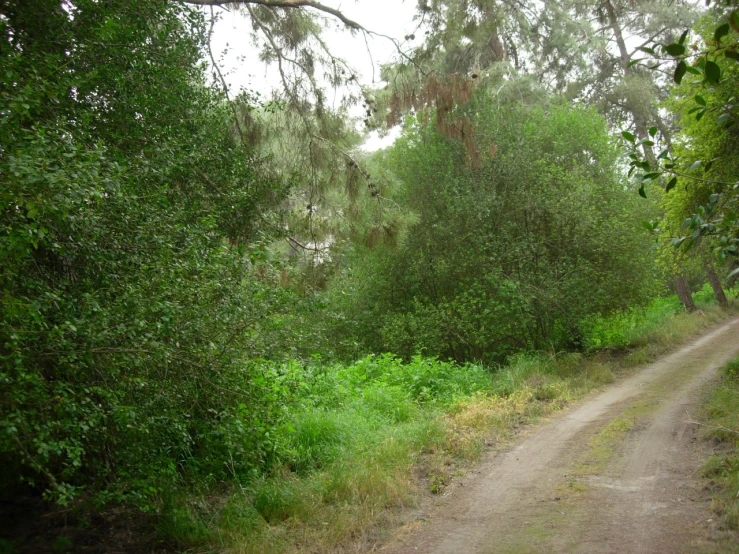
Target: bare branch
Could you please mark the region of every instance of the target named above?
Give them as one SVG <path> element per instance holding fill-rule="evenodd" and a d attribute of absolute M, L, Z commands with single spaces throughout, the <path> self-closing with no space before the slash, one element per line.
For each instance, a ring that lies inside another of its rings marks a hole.
<path fill-rule="evenodd" d="M 340 11 L 320 3 L 313 0 L 216 0 L 182 0 L 186 3 L 196 5 L 205 6 L 246 5 L 259 5 L 271 8 L 293 9 L 298 8 L 311 8 L 330 15 L 338 19 L 345 25 L 351 29 L 359 31 L 366 30 L 363 26 L 347 17 Z"/>
<path fill-rule="evenodd" d="M 339 10 L 312 0 L 180 0 L 185 3 L 194 5 L 205 6 L 218 6 L 243 5 L 248 8 L 248 5 L 257 5 L 272 8 L 290 9 L 309 8 L 319 11 L 334 17 L 339 20 L 347 27 L 355 31 L 360 31 L 367 34 L 389 40 L 394 46 L 399 55 L 415 65 L 417 63 L 402 50 L 400 42 L 396 39 L 384 34 L 373 31 L 366 28 L 357 22 L 347 17 L 344 13 Z M 428 75 L 420 67 L 419 68 L 423 75 Z"/>
<path fill-rule="evenodd" d="M 731 429 L 721 425 L 711 425 L 688 419 L 685 423 L 693 424 L 699 426 L 704 427 L 711 430 L 725 432 L 731 434 L 739 435 L 739 431 L 737 430 Z"/>

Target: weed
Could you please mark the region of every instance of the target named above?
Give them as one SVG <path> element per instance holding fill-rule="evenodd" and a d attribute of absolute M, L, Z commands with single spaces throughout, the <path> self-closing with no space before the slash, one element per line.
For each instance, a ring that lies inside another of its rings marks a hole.
<path fill-rule="evenodd" d="M 449 477 L 445 475 L 431 474 L 429 481 L 429 491 L 433 494 L 440 494 L 445 490 L 449 483 Z"/>

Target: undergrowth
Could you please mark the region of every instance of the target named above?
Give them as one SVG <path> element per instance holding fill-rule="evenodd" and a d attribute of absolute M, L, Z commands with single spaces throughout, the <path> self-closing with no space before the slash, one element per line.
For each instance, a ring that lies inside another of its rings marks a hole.
<path fill-rule="evenodd" d="M 685 312 L 676 296 L 655 299 L 646 306 L 631 309 L 604 317 L 589 318 L 583 325 L 584 331 L 584 344 L 587 350 L 594 354 L 612 352 L 620 356 L 619 366 L 631 367 L 647 363 L 677 344 L 681 343 L 700 330 L 726 317 L 726 312 L 717 306 L 709 285 L 705 285 L 701 290 L 692 295 L 698 309 L 694 315 Z"/>
<path fill-rule="evenodd" d="M 739 356 L 727 364 L 724 369 L 721 383 L 711 394 L 706 404 L 707 428 L 707 437 L 726 447 L 721 453 L 710 458 L 704 467 L 704 474 L 711 482 L 716 490 L 713 502 L 714 508 L 721 517 L 721 526 L 735 532 L 739 531 Z"/>
<path fill-rule="evenodd" d="M 406 363 L 391 355 L 369 356 L 351 365 L 291 364 L 279 370 L 298 392 L 274 431 L 274 448 L 265 474 L 249 476 L 234 475 L 237 490 L 214 501 L 206 492 L 196 501 L 190 496 L 168 508 L 161 530 L 178 544 L 209 544 L 214 550 L 239 553 L 334 552 L 350 544 L 370 545 L 381 538 L 383 528 L 391 527 L 403 507 L 414 505 L 422 495 L 442 493 L 454 475 L 479 458 L 485 448 L 510 439 L 518 427 L 552 413 L 636 365 L 647 362 L 727 315 L 698 294 L 700 311 L 685 315 L 674 298 L 660 299 L 641 311 L 634 310 L 592 322 L 586 337 L 592 351 L 585 354 L 520 354 L 494 370 L 474 364 L 461 365 L 418 356 Z"/>
<path fill-rule="evenodd" d="M 487 449 L 511 439 L 520 426 L 552 414 L 596 388 L 605 385 L 637 365 L 648 362 L 728 314 L 706 301 L 697 313 L 685 315 L 673 299 L 657 301 L 641 312 L 633 311 L 591 321 L 584 335 L 590 348 L 582 353 L 523 353 L 510 358 L 505 365 L 492 368 L 476 364 L 461 365 L 419 355 L 406 363 L 391 354 L 368 356 L 350 365 L 324 363 L 319 357 L 307 362 L 255 362 L 254 378 L 272 383 L 274 411 L 261 418 L 262 429 L 248 429 L 247 436 L 260 432 L 269 447 L 259 469 L 245 474 L 238 459 L 227 465 L 233 481 L 225 486 L 183 475 L 183 482 L 162 487 L 152 501 L 159 537 L 178 551 L 276 554 L 305 552 L 322 553 L 371 548 L 383 539 L 384 533 L 402 520 L 403 508 L 415 505 L 423 498 L 442 493 L 456 475 L 463 472 Z M 727 521 L 736 525 L 736 505 L 730 506 L 731 490 L 736 495 L 739 454 L 715 462 L 712 479 L 735 479 L 724 501 Z M 739 399 L 731 396 L 722 401 L 727 406 L 736 405 Z M 726 421 L 726 427 L 737 428 L 736 424 Z"/>

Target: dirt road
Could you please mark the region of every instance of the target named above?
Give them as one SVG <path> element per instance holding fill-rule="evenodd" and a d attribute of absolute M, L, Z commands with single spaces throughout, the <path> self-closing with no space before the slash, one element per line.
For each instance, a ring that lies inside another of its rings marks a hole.
<path fill-rule="evenodd" d="M 413 531 L 391 542 L 383 552 L 396 554 L 537 553 L 652 553 L 715 552 L 711 541 L 716 529 L 708 497 L 697 471 L 709 453 L 710 445 L 700 439 L 701 430 L 695 422 L 703 390 L 721 365 L 739 352 L 739 319 L 733 319 L 617 384 L 610 387 L 524 436 L 507 451 L 488 456 L 475 472 L 462 479 Z"/>

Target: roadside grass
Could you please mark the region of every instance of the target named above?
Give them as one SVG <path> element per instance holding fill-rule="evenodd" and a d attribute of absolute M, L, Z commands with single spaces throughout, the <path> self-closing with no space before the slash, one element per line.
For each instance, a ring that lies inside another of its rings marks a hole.
<path fill-rule="evenodd" d="M 235 484 L 229 493 L 214 494 L 212 490 L 163 505 L 160 532 L 174 544 L 200 552 L 266 553 L 338 552 L 369 548 L 381 541 L 389 529 L 401 521 L 403 508 L 414 506 L 422 498 L 443 492 L 454 476 L 464 472 L 486 449 L 511 439 L 519 427 L 551 414 L 640 364 L 648 362 L 729 314 L 704 301 L 696 314 L 682 314 L 678 305 L 668 298 L 640 312 L 601 318 L 591 332 L 602 342 L 588 353 L 526 354 L 515 356 L 504 366 L 491 370 L 475 364 L 459 365 L 418 356 L 406 364 L 391 355 L 369 356 L 351 365 L 290 364 L 289 372 L 298 392 L 273 431 L 274 453 L 266 463 L 269 471 L 249 476 L 234 475 Z M 734 458 L 734 467 L 739 469 L 739 457 Z"/>
<path fill-rule="evenodd" d="M 701 330 L 714 324 L 727 317 L 727 310 L 722 310 L 715 302 L 710 286 L 706 285 L 693 295 L 698 311 L 693 314 L 686 313 L 682 308 L 676 296 L 655 299 L 648 305 L 605 317 L 595 317 L 585 322 L 584 344 L 588 351 L 601 355 L 612 353 L 618 358 L 618 365 L 622 368 L 629 368 L 650 362 L 676 345 L 682 343 Z M 728 313 L 736 313 L 736 303 L 732 301 Z M 726 291 L 727 295 L 736 296 L 736 291 Z"/>
<path fill-rule="evenodd" d="M 720 453 L 710 458 L 703 468 L 704 475 L 710 482 L 714 490 L 713 507 L 720 517 L 722 527 L 733 532 L 739 532 L 739 356 L 727 364 L 723 370 L 722 380 L 719 386 L 711 392 L 705 406 L 706 424 L 706 436 L 723 447 Z"/>

